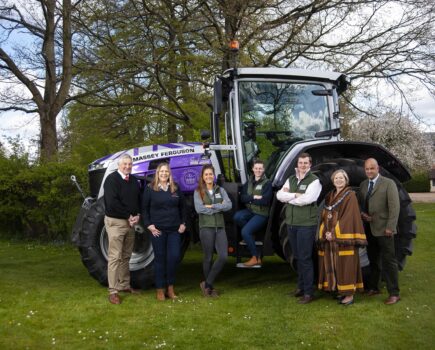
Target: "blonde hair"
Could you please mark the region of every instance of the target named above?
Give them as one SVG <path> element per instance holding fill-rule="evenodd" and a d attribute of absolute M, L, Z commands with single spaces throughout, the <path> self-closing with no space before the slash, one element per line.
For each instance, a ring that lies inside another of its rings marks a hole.
<path fill-rule="evenodd" d="M 155 191 L 159 191 L 158 183 L 159 184 L 158 174 L 162 167 L 167 167 L 169 174 L 169 186 L 171 193 L 175 192 L 177 190 L 177 186 L 173 179 L 171 170 L 168 163 L 164 162 L 162 162 L 157 166 L 153 181 L 152 182 L 152 189 Z"/>
<path fill-rule="evenodd" d="M 342 169 L 337 169 L 339 170 L 334 171 L 331 176 L 331 181 L 334 182 L 334 177 L 339 173 L 343 174 L 344 177 L 346 181 L 346 185 L 349 185 L 349 177 L 347 173 Z"/>

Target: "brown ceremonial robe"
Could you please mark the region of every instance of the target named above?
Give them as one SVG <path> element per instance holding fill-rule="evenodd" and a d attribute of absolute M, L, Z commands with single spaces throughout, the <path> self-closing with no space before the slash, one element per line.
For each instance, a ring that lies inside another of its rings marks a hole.
<path fill-rule="evenodd" d="M 321 223 L 319 229 L 318 242 L 319 248 L 318 252 L 319 258 L 319 274 L 318 289 L 328 291 L 336 291 L 341 295 L 352 295 L 357 291 L 363 291 L 363 284 L 359 256 L 359 246 L 367 245 L 366 237 L 364 231 L 357 199 L 355 193 L 350 187 L 347 187 L 337 194 L 334 190 L 327 194 L 325 201 L 325 205 L 321 215 Z M 328 231 L 332 233 L 332 241 L 327 241 L 324 234 Z"/>

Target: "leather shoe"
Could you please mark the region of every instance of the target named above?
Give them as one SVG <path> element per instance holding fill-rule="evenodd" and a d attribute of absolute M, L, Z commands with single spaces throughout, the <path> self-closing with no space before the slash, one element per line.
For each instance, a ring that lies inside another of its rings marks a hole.
<path fill-rule="evenodd" d="M 307 304 L 313 301 L 314 299 L 314 297 L 309 295 L 305 295 L 299 299 L 298 302 L 300 304 Z"/>
<path fill-rule="evenodd" d="M 166 299 L 165 296 L 164 289 L 158 288 L 160 289 L 156 289 L 156 299 L 160 301 L 164 301 Z"/>
<path fill-rule="evenodd" d="M 340 302 L 340 304 L 346 306 L 350 305 L 354 303 L 354 299 L 353 298 L 345 302 L 343 301 L 347 298 L 345 296 Z"/>
<path fill-rule="evenodd" d="M 167 289 L 167 293 L 165 295 L 167 298 L 172 299 L 173 299 L 173 300 L 178 298 L 179 297 L 175 294 L 174 287 L 173 285 L 169 285 Z"/>
<path fill-rule="evenodd" d="M 215 298 L 219 297 L 219 294 L 217 290 L 213 288 L 210 290 L 210 292 L 209 296 Z"/>
<path fill-rule="evenodd" d="M 128 288 L 120 291 L 121 292 L 135 294 L 140 294 L 141 292 L 142 291 L 138 289 Z"/>
<path fill-rule="evenodd" d="M 247 268 L 260 267 L 261 267 L 261 260 L 255 256 L 252 256 L 249 260 L 244 263 L 243 262 L 243 267 Z"/>
<path fill-rule="evenodd" d="M 367 293 L 368 296 L 372 296 L 379 295 L 380 293 L 380 291 L 379 290 L 375 290 L 371 289 L 372 290 L 368 290 Z"/>
<path fill-rule="evenodd" d="M 400 301 L 400 296 L 396 295 L 398 296 L 389 296 L 389 298 L 384 301 L 384 304 L 389 305 L 395 304 Z"/>
<path fill-rule="evenodd" d="M 110 303 L 118 305 L 121 304 L 121 300 L 118 294 L 116 293 L 111 293 L 113 294 L 109 294 L 109 301 Z"/>
<path fill-rule="evenodd" d="M 209 297 L 210 295 L 210 288 L 207 288 L 205 285 L 205 281 L 201 281 L 203 282 L 200 282 L 200 286 L 202 293 L 204 297 Z"/>
<path fill-rule="evenodd" d="M 295 297 L 301 297 L 305 294 L 304 293 L 301 289 L 298 288 L 296 289 L 292 292 L 292 295 Z"/>

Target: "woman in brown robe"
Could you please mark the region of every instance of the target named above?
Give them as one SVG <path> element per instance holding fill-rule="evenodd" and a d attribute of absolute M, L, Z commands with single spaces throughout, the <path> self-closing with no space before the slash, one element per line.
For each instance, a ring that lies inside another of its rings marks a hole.
<path fill-rule="evenodd" d="M 367 244 L 357 199 L 354 191 L 348 186 L 349 180 L 347 173 L 341 169 L 334 172 L 330 178 L 336 188 L 327 194 L 321 216 L 321 223 L 319 228 L 318 243 L 319 248 L 318 252 L 319 258 L 319 277 L 318 288 L 325 291 L 338 293 L 340 303 L 344 305 L 349 305 L 353 303 L 353 296 L 356 291 L 363 291 L 363 284 L 362 275 L 359 258 L 359 247 Z"/>

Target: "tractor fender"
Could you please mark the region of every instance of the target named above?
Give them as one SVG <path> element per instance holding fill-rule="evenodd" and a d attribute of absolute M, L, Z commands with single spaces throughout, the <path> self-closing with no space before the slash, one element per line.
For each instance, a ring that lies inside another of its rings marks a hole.
<path fill-rule="evenodd" d="M 336 159 L 354 159 L 365 160 L 369 158 L 375 158 L 378 162 L 381 168 L 385 169 L 399 181 L 403 183 L 411 179 L 410 172 L 400 160 L 383 146 L 374 143 L 347 141 L 326 141 L 324 142 L 318 142 L 300 143 L 296 144 L 294 148 L 290 150 L 279 166 L 275 175 L 273 186 L 276 188 L 281 188 L 285 181 L 294 173 L 297 163 L 297 156 L 301 153 L 305 152 L 309 153 L 312 158 L 312 167 L 332 161 Z"/>

